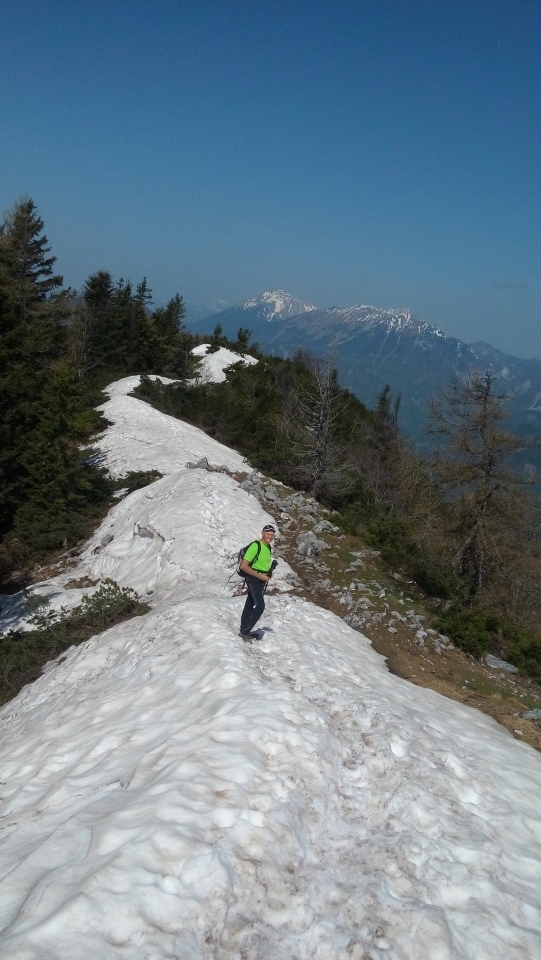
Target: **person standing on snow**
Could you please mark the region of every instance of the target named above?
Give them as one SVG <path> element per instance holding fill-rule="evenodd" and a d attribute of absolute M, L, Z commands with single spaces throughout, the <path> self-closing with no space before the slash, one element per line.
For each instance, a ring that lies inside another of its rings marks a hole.
<path fill-rule="evenodd" d="M 265 608 L 264 593 L 266 586 L 269 581 L 276 562 L 272 558 L 271 545 L 275 536 L 275 528 L 272 524 L 268 524 L 263 527 L 260 540 L 255 541 L 249 545 L 240 564 L 240 571 L 244 578 L 246 583 L 248 594 L 242 615 L 239 634 L 243 640 L 250 641 L 259 635 L 252 632 L 256 624 L 259 620 Z"/>

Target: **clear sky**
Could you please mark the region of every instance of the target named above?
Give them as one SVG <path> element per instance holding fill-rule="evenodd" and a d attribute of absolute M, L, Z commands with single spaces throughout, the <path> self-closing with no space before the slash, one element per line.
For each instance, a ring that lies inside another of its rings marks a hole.
<path fill-rule="evenodd" d="M 0 212 L 9 209 L 24 192 L 35 199 L 65 283 L 77 288 L 98 268 L 137 282 L 145 275 L 159 305 L 179 291 L 189 309 L 222 301 L 228 306 L 268 289 L 282 289 L 322 307 L 367 303 L 382 307 L 402 306 L 468 342 L 482 338 L 511 353 L 541 357 L 541 176 L 541 3 L 537 0 L 125 0 L 3 0 L 0 30 Z"/>

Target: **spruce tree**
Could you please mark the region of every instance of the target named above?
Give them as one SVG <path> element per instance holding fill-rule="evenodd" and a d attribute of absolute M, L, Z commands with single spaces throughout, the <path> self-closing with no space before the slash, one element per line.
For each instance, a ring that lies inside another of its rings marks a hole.
<path fill-rule="evenodd" d="M 0 229 L 0 274 L 2 325 L 0 333 L 0 419 L 1 425 L 0 486 L 2 490 L 0 505 L 0 532 L 5 534 L 11 527 L 16 511 L 26 498 L 28 474 L 24 462 L 24 453 L 29 437 L 40 428 L 40 400 L 47 380 L 49 365 L 64 354 L 66 343 L 66 303 L 59 291 L 63 279 L 52 271 L 56 258 L 49 256 L 51 248 L 43 231 L 43 222 L 31 198 L 23 197 L 7 215 Z"/>
<path fill-rule="evenodd" d="M 177 294 L 164 307 L 156 309 L 152 315 L 152 319 L 158 340 L 156 347 L 157 353 L 156 357 L 157 363 L 155 372 L 160 372 L 173 377 L 184 377 L 190 374 L 190 359 L 189 352 L 194 343 L 194 337 L 187 332 L 183 322 L 186 312 L 182 297 Z"/>
<path fill-rule="evenodd" d="M 92 422 L 92 412 L 85 405 L 84 389 L 81 379 L 75 376 L 73 368 L 66 358 L 52 365 L 40 401 L 40 413 L 38 429 L 32 431 L 27 437 L 20 456 L 20 466 L 25 476 L 25 496 L 15 515 L 14 532 L 37 550 L 47 550 L 77 539 L 83 535 L 85 517 L 93 512 L 92 503 L 98 504 L 107 494 L 107 486 L 102 472 L 89 467 L 79 444 L 87 439 Z"/>
<path fill-rule="evenodd" d="M 14 310 L 19 329 L 21 358 L 33 364 L 37 361 L 40 367 L 62 355 L 65 349 L 66 335 L 65 327 L 62 322 L 66 318 L 67 310 L 64 296 L 60 294 L 63 278 L 52 271 L 56 258 L 48 255 L 51 250 L 46 236 L 43 232 L 44 224 L 31 198 L 24 196 L 7 216 L 0 230 L 6 289 Z"/>
<path fill-rule="evenodd" d="M 62 278 L 52 271 L 55 261 L 43 229 L 43 222 L 30 198 L 24 197 L 8 215 L 0 230 L 0 428 L 0 535 L 15 532 L 35 546 L 57 546 L 67 537 L 77 534 L 69 515 L 78 513 L 86 496 L 93 496 L 92 483 L 102 484 L 101 476 L 82 465 L 78 444 L 89 431 L 89 415 L 79 378 L 67 355 L 67 320 L 72 294 L 61 290 Z"/>
<path fill-rule="evenodd" d="M 87 279 L 83 292 L 84 312 L 84 329 L 83 370 L 90 375 L 94 376 L 108 366 L 108 361 L 110 349 L 111 329 L 114 299 L 114 285 L 110 272 L 101 269 Z"/>

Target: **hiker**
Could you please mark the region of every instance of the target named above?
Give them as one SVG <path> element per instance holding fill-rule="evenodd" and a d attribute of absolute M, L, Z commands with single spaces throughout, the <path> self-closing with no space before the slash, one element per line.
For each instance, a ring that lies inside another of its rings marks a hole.
<path fill-rule="evenodd" d="M 244 640 L 250 641 L 259 635 L 252 633 L 265 608 L 264 592 L 272 574 L 273 565 L 271 545 L 276 533 L 275 527 L 270 523 L 263 527 L 260 540 L 250 544 L 241 561 L 239 569 L 245 580 L 248 594 L 241 618 L 240 635 Z"/>

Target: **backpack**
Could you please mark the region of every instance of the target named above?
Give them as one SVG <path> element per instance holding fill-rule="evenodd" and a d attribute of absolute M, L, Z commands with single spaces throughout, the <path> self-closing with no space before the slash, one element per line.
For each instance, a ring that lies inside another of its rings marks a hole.
<path fill-rule="evenodd" d="M 257 550 L 255 556 L 252 561 L 252 564 L 256 562 L 259 556 L 261 549 L 261 543 L 258 539 L 258 541 L 253 541 L 240 549 L 238 553 L 237 572 L 239 576 L 243 577 L 246 575 L 240 568 L 240 564 L 245 554 L 249 547 L 255 543 L 257 543 Z"/>

